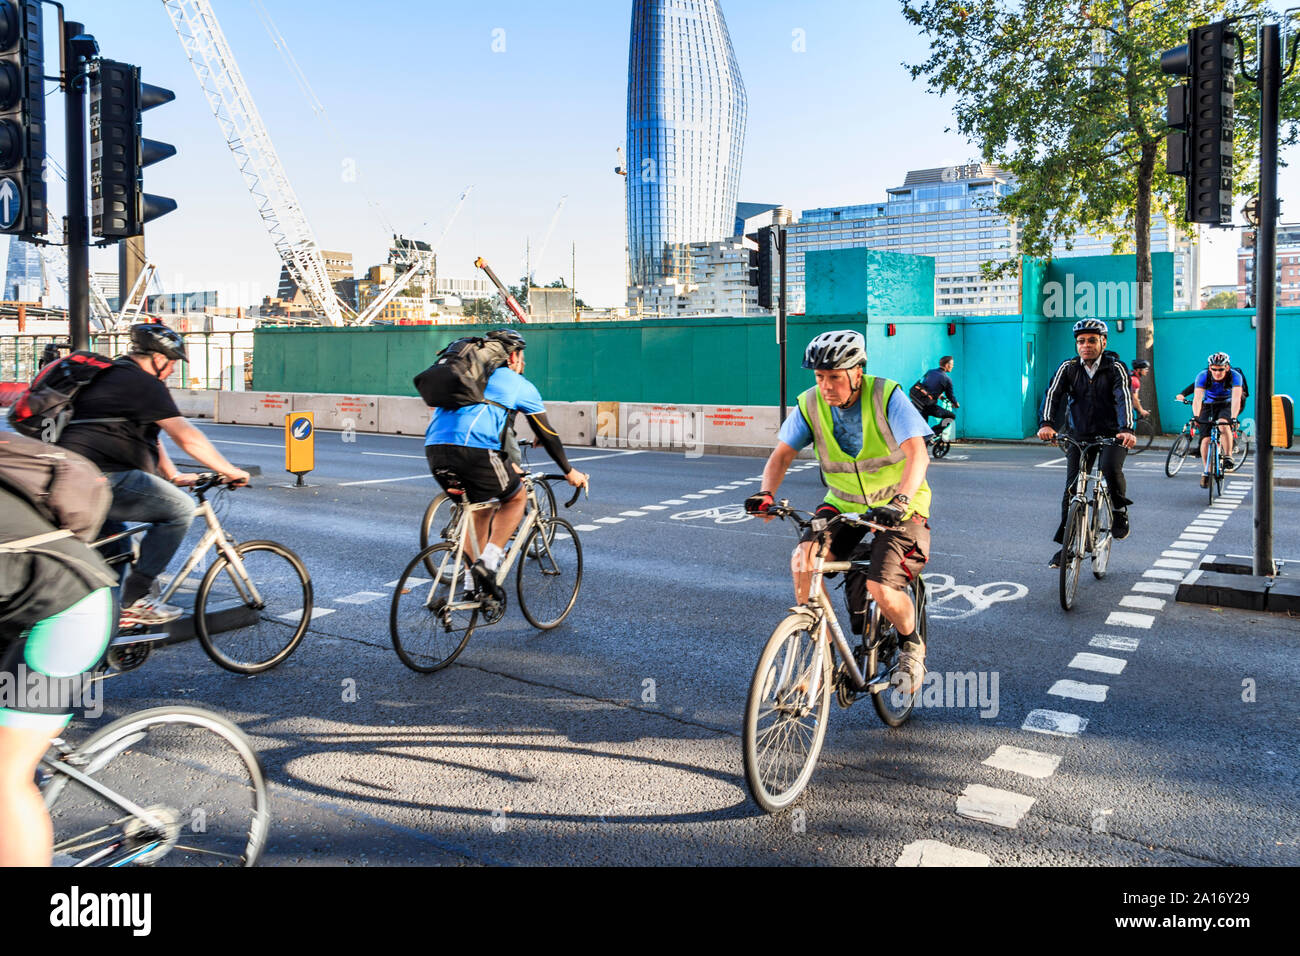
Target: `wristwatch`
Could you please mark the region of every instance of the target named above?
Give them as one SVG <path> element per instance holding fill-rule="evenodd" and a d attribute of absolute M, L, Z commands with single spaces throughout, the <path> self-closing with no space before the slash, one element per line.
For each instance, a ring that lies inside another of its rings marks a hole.
<path fill-rule="evenodd" d="M 905 506 L 910 505 L 910 497 L 901 493 L 896 495 L 891 499 L 891 503 L 898 502 Z"/>

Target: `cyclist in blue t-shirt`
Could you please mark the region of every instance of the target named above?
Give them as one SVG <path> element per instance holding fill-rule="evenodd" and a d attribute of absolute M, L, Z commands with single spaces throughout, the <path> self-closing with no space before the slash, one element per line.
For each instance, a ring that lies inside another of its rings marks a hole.
<path fill-rule="evenodd" d="M 1203 464 L 1201 487 L 1208 487 L 1210 478 L 1207 458 L 1210 432 L 1213 422 L 1223 419 L 1236 419 L 1241 409 L 1243 379 L 1232 367 L 1228 353 L 1216 352 L 1208 357 L 1208 367 L 1197 375 L 1193 397 L 1193 414 L 1197 421 L 1201 439 L 1200 452 Z M 1233 430 L 1227 425 L 1219 425 L 1219 430 L 1225 471 L 1233 469 Z"/>
<path fill-rule="evenodd" d="M 475 512 L 475 532 L 481 556 L 470 569 L 478 584 L 499 600 L 503 594 L 493 578 L 504 555 L 504 549 L 523 517 L 526 501 L 518 471 L 503 450 L 503 439 L 515 412 L 525 413 L 539 443 L 561 468 L 570 486 L 586 487 L 589 476 L 571 467 L 559 437 L 550 424 L 538 389 L 523 376 L 525 340 L 519 332 L 509 329 L 491 331 L 487 337 L 501 343 L 508 351 L 508 363 L 492 372 L 484 391 L 485 402 L 454 409 L 435 409 L 425 440 L 426 457 L 433 475 L 445 490 L 458 478 L 471 504 L 499 499 L 499 509 Z"/>

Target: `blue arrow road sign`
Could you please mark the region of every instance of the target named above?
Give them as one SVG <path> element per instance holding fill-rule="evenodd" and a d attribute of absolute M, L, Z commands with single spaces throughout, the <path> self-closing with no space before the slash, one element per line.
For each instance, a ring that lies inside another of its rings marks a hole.
<path fill-rule="evenodd" d="M 309 419 L 303 418 L 299 418 L 292 423 L 291 432 L 294 438 L 298 440 L 305 440 L 310 434 L 312 430 L 312 425 Z"/>
<path fill-rule="evenodd" d="M 9 177 L 2 177 L 0 181 L 0 229 L 9 229 L 15 225 L 19 217 L 22 206 L 22 197 L 20 185 L 13 179 Z"/>

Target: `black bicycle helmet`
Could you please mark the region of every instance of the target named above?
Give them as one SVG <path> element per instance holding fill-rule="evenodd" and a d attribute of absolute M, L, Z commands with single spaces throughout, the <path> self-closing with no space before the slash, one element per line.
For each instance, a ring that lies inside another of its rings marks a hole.
<path fill-rule="evenodd" d="M 806 369 L 823 370 L 850 369 L 865 366 L 867 360 L 866 343 L 863 334 L 853 330 L 841 330 L 822 333 L 815 337 L 807 347 L 802 367 Z"/>
<path fill-rule="evenodd" d="M 1104 336 L 1108 335 L 1108 327 L 1105 321 L 1094 318 L 1084 318 L 1075 323 L 1073 327 L 1073 333 L 1076 337 L 1083 333 L 1097 333 Z"/>
<path fill-rule="evenodd" d="M 512 353 L 526 349 L 526 342 L 522 334 L 512 329 L 498 329 L 488 333 L 487 338 L 499 342 L 506 348 L 507 352 Z"/>
<path fill-rule="evenodd" d="M 171 360 L 188 361 L 185 343 L 181 335 L 165 326 L 157 323 L 138 323 L 130 327 L 131 351 L 140 354 L 156 352 Z"/>
<path fill-rule="evenodd" d="M 1146 360 L 1136 359 L 1132 364 L 1131 368 L 1135 371 L 1144 369 L 1148 369 L 1151 367 L 1151 363 Z"/>

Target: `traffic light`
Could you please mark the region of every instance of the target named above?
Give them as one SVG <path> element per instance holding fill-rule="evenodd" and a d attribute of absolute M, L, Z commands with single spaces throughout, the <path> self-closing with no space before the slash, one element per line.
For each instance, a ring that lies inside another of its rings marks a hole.
<path fill-rule="evenodd" d="M 45 135 L 43 39 L 40 0 L 0 0 L 0 233 L 15 234 L 26 240 L 42 237 L 47 231 L 46 191 L 43 176 L 46 152 Z"/>
<path fill-rule="evenodd" d="M 172 91 L 140 82 L 139 67 L 101 58 L 92 65 L 90 114 L 92 233 L 103 238 L 114 239 L 142 235 L 144 224 L 177 209 L 174 199 L 144 193 L 143 168 L 176 154 L 175 146 L 141 137 L 143 111 L 174 100 Z"/>
<path fill-rule="evenodd" d="M 1171 129 L 1167 143 L 1166 172 L 1188 178 L 1185 217 L 1188 222 L 1227 225 L 1231 224 L 1234 99 L 1234 67 L 1236 35 L 1227 21 L 1189 29 L 1187 44 L 1165 52 L 1160 63 L 1162 72 L 1189 77 L 1187 82 L 1168 90 L 1167 121 Z"/>
<path fill-rule="evenodd" d="M 766 226 L 759 229 L 756 233 L 746 234 L 746 238 L 755 242 L 758 248 L 748 250 L 749 258 L 748 280 L 750 285 L 758 288 L 758 304 L 761 308 L 772 309 L 773 277 L 773 227 Z"/>

